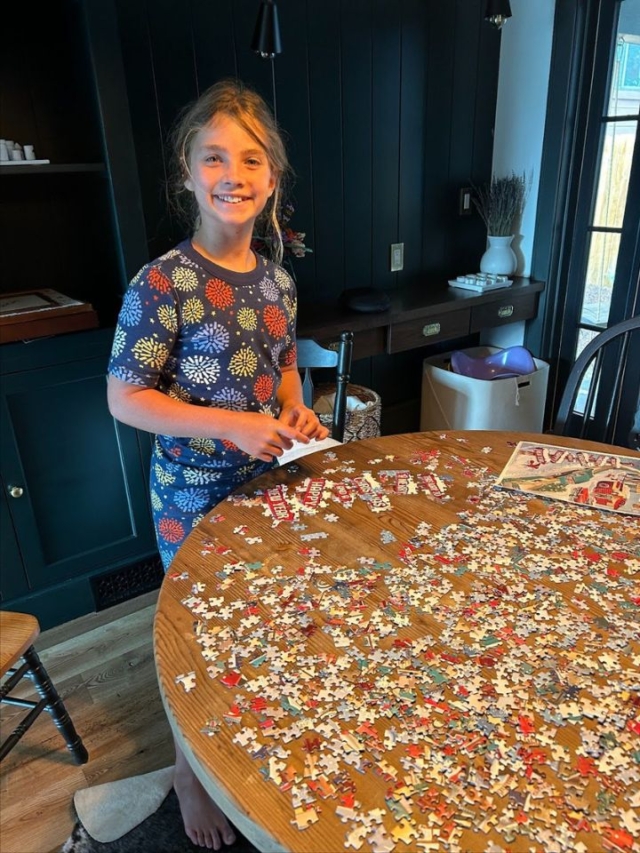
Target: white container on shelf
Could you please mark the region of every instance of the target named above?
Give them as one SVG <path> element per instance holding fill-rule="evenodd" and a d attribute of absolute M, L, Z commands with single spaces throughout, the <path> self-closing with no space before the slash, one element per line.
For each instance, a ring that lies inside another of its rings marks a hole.
<path fill-rule="evenodd" d="M 451 352 L 424 359 L 423 370 L 420 429 L 424 431 L 449 429 L 464 430 L 476 430 L 487 429 L 538 432 L 542 432 L 549 370 L 549 364 L 535 358 L 536 371 L 522 376 L 482 380 L 458 374 L 449 370 Z M 500 350 L 495 347 L 477 347 L 463 350 L 470 357 L 482 357 Z"/>

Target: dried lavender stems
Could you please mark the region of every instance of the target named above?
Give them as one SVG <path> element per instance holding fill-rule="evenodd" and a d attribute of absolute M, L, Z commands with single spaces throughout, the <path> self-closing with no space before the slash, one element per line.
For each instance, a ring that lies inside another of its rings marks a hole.
<path fill-rule="evenodd" d="M 529 182 L 524 172 L 520 174 L 512 173 L 503 177 L 493 177 L 490 183 L 479 187 L 474 186 L 475 194 L 473 201 L 487 228 L 488 236 L 510 236 L 514 234 L 514 224 L 516 219 L 522 215 L 529 188 Z"/>

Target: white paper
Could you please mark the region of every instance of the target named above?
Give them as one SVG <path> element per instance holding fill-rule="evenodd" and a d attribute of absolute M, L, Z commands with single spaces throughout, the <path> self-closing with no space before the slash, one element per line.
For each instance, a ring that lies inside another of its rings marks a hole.
<path fill-rule="evenodd" d="M 334 447 L 342 445 L 341 443 L 330 437 L 320 440 L 312 439 L 309 443 L 295 442 L 291 448 L 283 453 L 278 459 L 278 465 L 281 467 L 299 458 L 315 452 L 325 451 Z"/>

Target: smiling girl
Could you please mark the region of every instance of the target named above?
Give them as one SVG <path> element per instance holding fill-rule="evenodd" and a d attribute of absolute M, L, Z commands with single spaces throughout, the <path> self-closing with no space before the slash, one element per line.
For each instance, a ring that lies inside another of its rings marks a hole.
<path fill-rule="evenodd" d="M 293 281 L 280 266 L 252 252 L 251 242 L 257 217 L 267 218 L 277 239 L 281 184 L 288 170 L 285 148 L 269 109 L 257 94 L 236 81 L 223 81 L 210 88 L 182 116 L 173 135 L 176 201 L 191 217 L 193 236 L 144 267 L 133 279 L 123 299 L 109 365 L 108 398 L 111 415 L 124 423 L 156 434 L 151 463 L 151 502 L 159 550 L 165 571 L 191 529 L 234 489 L 270 468 L 292 442 L 326 438 L 328 431 L 302 402 L 301 382 L 297 368 L 295 339 L 296 297 Z M 176 744 L 175 790 L 179 798 L 187 835 L 195 844 L 217 850 L 235 837 L 223 814 L 208 797 Z"/>

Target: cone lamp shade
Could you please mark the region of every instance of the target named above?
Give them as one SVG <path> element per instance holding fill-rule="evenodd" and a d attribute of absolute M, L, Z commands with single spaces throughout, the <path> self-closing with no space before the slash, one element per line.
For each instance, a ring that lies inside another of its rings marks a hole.
<path fill-rule="evenodd" d="M 277 5 L 271 0 L 263 0 L 260 6 L 251 44 L 251 49 L 265 59 L 272 59 L 282 51 Z"/>

